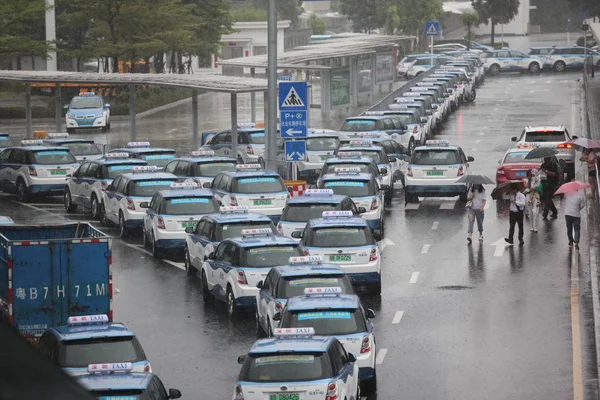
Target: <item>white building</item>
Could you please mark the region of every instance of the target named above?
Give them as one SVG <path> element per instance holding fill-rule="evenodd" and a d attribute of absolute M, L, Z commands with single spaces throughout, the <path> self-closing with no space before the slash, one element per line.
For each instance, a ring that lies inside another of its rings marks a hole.
<path fill-rule="evenodd" d="M 530 0 L 520 0 L 520 4 L 518 13 L 512 21 L 505 25 L 497 24 L 495 27 L 495 33 L 500 35 L 502 31 L 506 34 L 511 35 L 526 35 L 533 33 L 530 24 L 530 16 L 531 4 Z M 474 11 L 472 6 L 471 1 L 452 1 L 450 2 L 444 2 L 443 5 L 444 11 L 456 14 L 461 14 Z M 489 35 L 491 31 L 491 26 L 482 24 L 473 31 L 477 35 Z"/>

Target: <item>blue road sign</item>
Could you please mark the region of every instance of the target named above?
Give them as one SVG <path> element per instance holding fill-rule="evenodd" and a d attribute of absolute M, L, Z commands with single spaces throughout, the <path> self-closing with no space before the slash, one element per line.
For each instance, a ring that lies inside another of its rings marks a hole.
<path fill-rule="evenodd" d="M 307 110 L 307 105 L 308 101 L 307 96 L 307 83 L 295 81 L 296 82 L 281 82 L 278 84 L 279 88 L 279 111 Z"/>
<path fill-rule="evenodd" d="M 304 161 L 306 158 L 306 141 L 302 140 L 297 141 L 285 141 L 285 161 L 291 162 Z"/>
<path fill-rule="evenodd" d="M 307 110 L 299 110 L 297 111 L 280 111 L 280 137 L 285 139 L 302 138 L 307 138 Z"/>
<path fill-rule="evenodd" d="M 436 21 L 427 21 L 425 24 L 425 36 L 439 36 L 440 34 L 440 23 Z"/>

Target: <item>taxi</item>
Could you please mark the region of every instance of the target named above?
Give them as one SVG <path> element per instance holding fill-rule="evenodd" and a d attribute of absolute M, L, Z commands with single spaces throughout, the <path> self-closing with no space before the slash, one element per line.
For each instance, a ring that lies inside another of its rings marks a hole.
<path fill-rule="evenodd" d="M 210 190 L 202 189 L 194 182 L 175 182 L 170 185 L 170 190 L 162 190 L 154 194 L 151 201 L 144 201 L 139 204 L 140 208 L 145 208 L 146 212 L 143 218 L 143 225 L 142 230 L 144 247 L 149 246 L 149 250 L 154 257 L 158 257 L 163 251 L 170 250 L 184 249 L 186 234 L 185 229 L 195 227 L 202 216 L 219 211 L 219 204 Z"/>
<path fill-rule="evenodd" d="M 419 115 L 416 114 L 416 111 L 404 110 L 406 111 L 389 110 L 387 111 L 366 111 L 364 115 L 392 115 L 398 119 L 409 128 L 407 129 L 411 135 L 407 148 L 409 154 L 413 151 L 415 147 L 425 142 L 425 130 L 422 129 L 424 124 Z"/>
<path fill-rule="evenodd" d="M 379 133 L 379 137 L 384 136 L 380 134 L 385 133 L 390 138 L 407 147 L 411 136 L 409 133 L 409 128 L 394 116 L 388 115 L 365 115 L 346 118 L 345 122 L 340 131 L 340 138 L 349 136 L 358 132 L 370 132 Z"/>
<path fill-rule="evenodd" d="M 251 229 L 270 229 L 273 233 L 277 230 L 271 219 L 263 214 L 255 213 L 249 213 L 247 206 L 229 206 L 225 207 L 220 207 L 219 213 L 209 214 L 201 218 L 194 228 L 185 228 L 186 235 L 185 254 L 185 269 L 189 275 L 193 275 L 201 271 L 203 262 L 207 260 L 207 255 L 214 251 L 220 242 L 226 239 L 242 236 L 242 230 Z"/>
<path fill-rule="evenodd" d="M 145 210 L 140 206 L 142 202 L 147 202 L 151 200 L 153 195 L 159 191 L 169 189 L 171 184 L 177 181 L 177 177 L 171 174 L 163 173 L 159 172 L 158 168 L 154 166 L 133 166 L 133 172 L 120 175 L 115 178 L 112 183 L 107 186 L 103 192 L 102 205 L 100 215 L 100 220 L 104 225 L 115 224 L 119 226 L 119 234 L 122 238 L 128 236 L 132 231 L 143 227 Z"/>
<path fill-rule="evenodd" d="M 76 129 L 82 129 L 101 128 L 103 132 L 109 132 L 111 127 L 110 122 L 110 104 L 104 103 L 103 97 L 92 92 L 87 93 L 83 93 L 78 96 L 73 97 L 70 104 L 63 106 L 66 110 L 66 125 L 68 133 L 74 133 Z"/>
<path fill-rule="evenodd" d="M 236 171 L 237 159 L 226 157 L 217 157 L 213 151 L 192 151 L 189 157 L 184 157 L 175 159 L 167 164 L 163 170 L 166 173 L 171 173 L 179 178 L 192 181 L 201 186 L 206 183 L 210 184 L 213 180 L 220 172 L 231 171 Z"/>
<path fill-rule="evenodd" d="M 132 158 L 140 159 L 146 161 L 148 166 L 155 166 L 161 169 L 165 167 L 167 163 L 176 158 L 176 152 L 174 149 L 164 148 L 159 148 L 151 147 L 150 142 L 128 142 L 125 148 L 112 149 L 111 152 L 119 152 L 117 153 L 125 152 L 129 154 L 131 159 Z"/>
<path fill-rule="evenodd" d="M 567 70 L 582 69 L 586 60 L 589 64 L 593 64 L 597 67 L 600 67 L 600 53 L 591 49 L 587 49 L 582 46 L 566 46 L 564 47 L 556 47 L 551 50 L 547 56 L 545 62 L 548 66 L 558 72 L 563 72 Z"/>
<path fill-rule="evenodd" d="M 277 225 L 277 231 L 280 235 L 291 237 L 291 234 L 296 231 L 303 231 L 309 219 L 321 217 L 323 211 L 327 211 L 346 210 L 350 211 L 355 215 L 359 215 L 361 211 L 366 212 L 365 207 L 358 208 L 350 197 L 343 195 L 336 195 L 332 189 L 306 189 L 302 196 L 293 197 L 288 202 Z"/>
<path fill-rule="evenodd" d="M 353 200 L 357 207 L 363 207 L 367 211 L 361 214 L 361 215 L 373 232 L 373 235 L 379 240 L 383 239 L 384 231 L 384 208 L 385 206 L 384 193 L 380 188 L 376 178 L 369 174 L 360 173 L 360 169 L 356 167 L 349 168 L 336 168 L 334 174 L 327 174 L 323 176 L 318 187 L 324 189 L 332 189 L 335 194 L 349 196 Z"/>
<path fill-rule="evenodd" d="M 142 160 L 130 159 L 128 153 L 108 153 L 103 160 L 86 161 L 82 163 L 80 167 L 74 172 L 67 176 L 64 193 L 64 204 L 66 212 L 71 213 L 76 212 L 78 207 L 89 209 L 93 219 L 99 219 L 103 196 L 103 192 L 118 174 L 132 173 L 134 166 L 145 166 L 146 162 Z"/>
<path fill-rule="evenodd" d="M 404 95 L 409 95 L 406 93 L 417 93 L 417 96 L 431 96 L 433 104 L 437 106 L 438 115 L 439 119 L 438 122 L 441 122 L 447 119 L 450 109 L 450 103 L 444 95 L 445 94 L 443 88 L 426 83 L 420 82 L 410 89 L 410 92 L 404 93 Z"/>
<path fill-rule="evenodd" d="M 177 399 L 181 397 L 181 392 L 176 389 L 172 389 L 166 390 L 163 383 L 158 376 L 152 373 L 140 373 L 132 372 L 133 367 L 131 363 L 105 363 L 101 364 L 90 364 L 87 368 L 87 374 L 78 376 L 74 380 L 98 398 L 104 400 L 158 400 Z"/>
<path fill-rule="evenodd" d="M 238 164 L 235 171 L 219 173 L 210 185 L 204 184 L 206 188 L 210 187 L 213 191 L 217 199 L 221 201 L 224 206 L 248 206 L 249 211 L 258 212 L 269 216 L 275 223 L 279 221 L 282 211 L 291 196 L 287 190 L 284 183 L 279 174 L 273 171 L 261 169 L 260 164 Z"/>
<path fill-rule="evenodd" d="M 102 151 L 92 139 L 70 139 L 68 133 L 47 133 L 47 139 L 42 139 L 45 145 L 54 146 L 67 147 L 76 158 L 80 162 L 88 160 L 97 160 L 101 159 L 105 156 Z"/>
<path fill-rule="evenodd" d="M 261 337 L 265 335 L 272 336 L 273 330 L 279 327 L 279 321 L 275 321 L 272 316 L 281 311 L 289 298 L 303 294 L 306 288 L 321 287 L 324 293 L 332 287 L 341 288 L 343 293 L 353 294 L 354 290 L 350 280 L 338 265 L 330 263 L 322 263 L 323 258 L 319 256 L 304 256 L 302 257 L 292 257 L 287 265 L 277 266 L 271 269 L 264 280 L 259 282 L 256 286 L 261 290 L 256 294 L 257 309 L 256 316 L 257 334 Z"/>
<path fill-rule="evenodd" d="M 376 354 L 376 346 L 374 334 L 374 327 L 371 319 L 375 317 L 375 312 L 370 309 L 365 310 L 361 304 L 360 298 L 355 294 L 343 294 L 343 287 L 316 287 L 304 289 L 304 296 L 297 296 L 289 298 L 285 306 L 281 312 L 275 314 L 273 318 L 280 321 L 280 329 L 313 327 L 316 335 L 335 337 L 343 345 L 346 352 L 355 354 L 357 359 L 356 363 L 359 368 L 359 379 L 362 395 L 376 393 L 377 383 L 376 366 L 375 362 Z"/>
<path fill-rule="evenodd" d="M 0 133 L 0 149 L 5 149 L 3 148 L 11 147 L 11 144 L 10 137 L 9 133 L 1 132 Z"/>
<path fill-rule="evenodd" d="M 111 362 L 122 363 L 131 363 L 131 371 L 143 373 L 152 372 L 150 363 L 147 358 L 142 347 L 135 334 L 121 323 L 110 322 L 107 315 L 70 316 L 67 321 L 68 325 L 52 327 L 43 333 L 39 341 L 38 350 L 55 364 L 62 368 L 66 373 L 72 376 L 87 374 L 89 364 L 107 363 Z"/>
<path fill-rule="evenodd" d="M 259 163 L 264 169 L 265 163 L 264 159 L 266 134 L 264 128 L 257 128 L 255 123 L 239 123 L 237 126 L 237 138 L 238 143 L 237 150 L 237 154 L 232 154 L 232 141 L 230 129 L 217 132 L 210 132 L 208 139 L 202 147 L 203 150 L 214 151 L 217 156 L 237 158 L 238 163 Z"/>
<path fill-rule="evenodd" d="M 314 336 L 314 329 L 308 328 L 275 329 L 273 338 L 260 339 L 253 344 L 247 355 L 238 357 L 238 363 L 242 365 L 234 390 L 232 400 L 351 400 L 360 399 L 359 372 L 355 355 L 346 351 L 341 343 L 333 337 Z"/>
<path fill-rule="evenodd" d="M 377 164 L 372 157 L 364 156 L 359 152 L 355 153 L 349 152 L 342 152 L 342 155 L 338 154 L 327 160 L 324 164 L 321 170 L 320 175 L 317 181 L 318 186 L 322 177 L 327 174 L 331 174 L 335 173 L 335 168 L 340 168 L 359 167 L 361 173 L 369 173 L 376 177 L 382 174 L 381 173 Z"/>
<path fill-rule="evenodd" d="M 298 179 L 310 182 L 314 182 L 317 175 L 323 164 L 328 158 L 332 157 L 334 152 L 340 143 L 339 134 L 335 133 L 321 133 L 311 129 L 308 133 L 306 140 L 306 161 L 300 161 L 296 163 L 298 170 Z M 285 140 L 280 140 L 279 144 L 280 150 L 282 155 L 280 161 L 285 161 L 284 146 Z"/>
<path fill-rule="evenodd" d="M 395 98 L 394 102 L 396 103 L 401 99 L 410 99 L 414 101 L 423 103 L 426 110 L 429 110 L 428 114 L 430 113 L 433 120 L 431 124 L 431 129 L 435 132 L 441 128 L 442 118 L 442 110 L 439 103 L 437 98 L 434 93 L 421 91 L 410 91 L 408 92 L 404 92 L 399 98 Z"/>
<path fill-rule="evenodd" d="M 459 196 L 461 201 L 466 201 L 467 191 L 467 184 L 457 181 L 471 172 L 469 163 L 475 161 L 472 156 L 467 157 L 459 146 L 451 146 L 447 140 L 427 140 L 424 146 L 417 147 L 411 157 L 407 169 L 405 181 L 405 202 L 417 202 L 419 197 L 448 197 Z"/>
<path fill-rule="evenodd" d="M 349 276 L 353 284 L 358 290 L 381 294 L 381 258 L 377 243 L 364 219 L 355 217 L 348 211 L 330 211 L 323 213 L 322 218 L 309 220 L 304 232 L 293 233 L 293 237 L 302 237 L 301 243 L 311 256 L 321 256 L 327 262 L 338 264 Z"/>
<path fill-rule="evenodd" d="M 80 165 L 68 148 L 55 146 L 44 146 L 42 140 L 22 140 L 20 146 L 7 148 L 0 153 L 0 190 L 9 193 L 16 193 L 17 200 L 27 203 L 32 195 L 42 194 L 47 195 L 63 194 L 66 176 L 74 172 Z"/>
<path fill-rule="evenodd" d="M 201 283 L 204 301 L 210 301 L 214 298 L 222 302 L 226 303 L 228 316 L 233 316 L 243 309 L 247 309 L 256 307 L 257 283 L 265 278 L 270 269 L 274 266 L 286 264 L 290 257 L 305 255 L 305 251 L 299 243 L 289 238 L 274 235 L 270 228 L 262 229 L 246 229 L 241 231 L 242 237 L 227 239 L 223 241 L 217 246 L 216 250 L 208 255 L 202 266 Z"/>
<path fill-rule="evenodd" d="M 532 73 L 539 73 L 543 68 L 544 62 L 537 58 L 529 56 L 521 52 L 505 48 L 500 50 L 493 50 L 482 53 L 482 58 L 484 65 L 485 71 L 493 75 L 497 75 L 501 72 L 518 72 L 528 71 Z"/>
<path fill-rule="evenodd" d="M 430 139 L 433 133 L 433 123 L 434 125 L 433 110 L 427 109 L 424 103 L 416 101 L 412 98 L 395 98 L 392 104 L 388 105 L 388 109 L 391 111 L 405 111 L 405 110 L 418 112 L 420 123 L 421 121 L 423 134 L 427 140 Z"/>

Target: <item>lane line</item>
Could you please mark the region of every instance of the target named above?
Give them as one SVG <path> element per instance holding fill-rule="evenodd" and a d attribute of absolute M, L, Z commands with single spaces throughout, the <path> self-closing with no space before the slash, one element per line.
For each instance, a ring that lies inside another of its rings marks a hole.
<path fill-rule="evenodd" d="M 409 283 L 413 284 L 417 282 L 419 276 L 419 272 L 413 272 L 409 281 Z"/>
<path fill-rule="evenodd" d="M 421 254 L 427 254 L 429 252 L 430 246 L 429 244 L 424 244 L 421 251 Z"/>
<path fill-rule="evenodd" d="M 392 324 L 399 324 L 404 314 L 404 311 L 397 311 L 392 321 Z"/>
<path fill-rule="evenodd" d="M 439 226 L 439 222 L 438 221 L 434 221 L 431 228 L 433 230 L 437 230 Z"/>
<path fill-rule="evenodd" d="M 124 242 L 121 243 L 126 246 L 137 250 L 147 255 L 152 256 L 152 253 L 151 253 L 147 250 L 137 245 L 131 244 Z"/>
<path fill-rule="evenodd" d="M 573 360 L 573 400 L 583 400 L 582 354 L 581 349 L 580 315 L 579 292 L 579 251 L 573 248 L 571 255 L 571 294 L 570 298 L 571 304 L 571 316 L 572 338 Z"/>
<path fill-rule="evenodd" d="M 452 201 L 445 201 L 440 205 L 440 209 L 450 210 L 455 208 L 456 200 Z"/>
<path fill-rule="evenodd" d="M 381 365 L 383 362 L 387 353 L 388 349 L 384 348 L 381 349 L 380 348 L 376 356 L 376 363 L 377 365 Z"/>
<path fill-rule="evenodd" d="M 185 271 L 184 263 L 175 262 L 170 260 L 164 259 L 160 259 L 160 261 L 162 261 L 170 265 Z"/>
<path fill-rule="evenodd" d="M 405 209 L 408 210 L 416 210 L 420 208 L 421 203 L 409 203 L 405 205 Z"/>
<path fill-rule="evenodd" d="M 53 212 L 40 208 L 34 206 L 30 204 L 24 203 L 19 202 L 15 200 L 10 199 L 8 199 L 14 203 L 24 206 L 28 208 L 43 212 L 60 217 L 60 218 L 67 219 Z"/>
<path fill-rule="evenodd" d="M 121 243 L 126 246 L 137 250 L 143 253 L 152 257 L 152 253 L 145 249 L 137 245 L 132 244 L 123 242 Z M 184 265 L 183 263 L 179 263 L 169 260 L 165 259 L 161 259 L 153 258 L 157 261 L 165 262 L 166 263 L 182 270 L 185 270 Z"/>
<path fill-rule="evenodd" d="M 480 140 L 476 140 L 476 143 L 480 143 L 482 141 Z"/>

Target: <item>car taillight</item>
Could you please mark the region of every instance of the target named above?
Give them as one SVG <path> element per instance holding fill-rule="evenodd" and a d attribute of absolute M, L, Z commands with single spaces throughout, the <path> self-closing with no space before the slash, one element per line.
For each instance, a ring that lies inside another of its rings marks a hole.
<path fill-rule="evenodd" d="M 129 198 L 127 198 L 127 209 L 130 210 L 134 210 L 135 212 L 135 204 L 133 200 Z"/>
<path fill-rule="evenodd" d="M 238 270 L 237 273 L 237 283 L 246 285 L 248 284 L 246 276 L 243 270 Z"/>
<path fill-rule="evenodd" d="M 286 202 L 290 200 L 291 198 L 291 194 L 288 192 L 286 200 Z"/>
<path fill-rule="evenodd" d="M 279 302 L 275 302 L 274 306 L 277 311 L 281 311 L 282 309 L 282 304 Z"/>
<path fill-rule="evenodd" d="M 237 200 L 235 196 L 234 195 L 230 195 L 230 204 L 228 205 L 233 206 L 238 206 Z"/>
<path fill-rule="evenodd" d="M 501 167 L 497 169 L 497 175 L 505 175 L 505 171 L 503 167 Z"/>
<path fill-rule="evenodd" d="M 283 235 L 283 229 L 281 223 L 278 223 L 277 226 L 277 232 L 281 235 Z"/>
<path fill-rule="evenodd" d="M 415 126 L 413 130 L 413 134 L 418 134 L 419 132 L 419 127 L 417 126 Z"/>
<path fill-rule="evenodd" d="M 252 155 L 254 155 L 254 152 L 252 147 L 250 146 L 246 146 L 246 150 L 247 154 Z"/>
<path fill-rule="evenodd" d="M 149 373 L 152 372 L 151 366 L 149 363 L 144 366 L 144 371 L 145 373 Z"/>
<path fill-rule="evenodd" d="M 370 253 L 370 257 L 369 262 L 376 261 L 378 258 L 377 250 L 376 247 L 373 247 Z"/>
<path fill-rule="evenodd" d="M 464 174 L 464 167 L 462 164 L 458 169 L 457 176 L 463 176 Z"/>
<path fill-rule="evenodd" d="M 101 190 L 104 191 L 105 191 L 108 186 L 108 183 L 105 181 L 101 181 Z"/>
<path fill-rule="evenodd" d="M 377 198 L 373 198 L 370 209 L 372 211 L 378 209 L 379 205 L 378 199 Z"/>
<path fill-rule="evenodd" d="M 410 165 L 407 169 L 407 171 L 406 175 L 410 177 L 413 177 L 412 167 L 411 169 Z"/>
<path fill-rule="evenodd" d="M 572 144 L 568 143 L 562 143 L 557 145 L 557 148 L 564 149 L 562 148 L 570 149 L 572 148 Z"/>
<path fill-rule="evenodd" d="M 30 177 L 31 176 L 33 176 L 37 177 L 37 172 L 35 168 L 36 167 L 30 166 L 28 168 L 29 172 Z"/>
<path fill-rule="evenodd" d="M 327 392 L 325 400 L 337 400 L 338 398 L 338 393 L 337 386 L 336 382 L 330 382 L 327 388 Z"/>
<path fill-rule="evenodd" d="M 309 256 L 310 254 L 308 250 L 304 248 L 302 250 L 304 256 Z"/>
<path fill-rule="evenodd" d="M 199 187 L 202 187 L 202 183 L 201 180 L 200 180 L 196 178 L 192 178 L 192 181 L 196 183 Z"/>
<path fill-rule="evenodd" d="M 235 388 L 235 392 L 233 400 L 244 400 L 244 396 L 243 391 L 241 385 L 237 384 Z"/>
<path fill-rule="evenodd" d="M 363 337 L 361 349 L 361 354 L 367 353 L 371 351 L 370 335 L 367 335 Z"/>
<path fill-rule="evenodd" d="M 165 225 L 164 220 L 163 218 L 159 216 L 157 219 L 157 228 L 160 229 L 166 229 Z"/>

